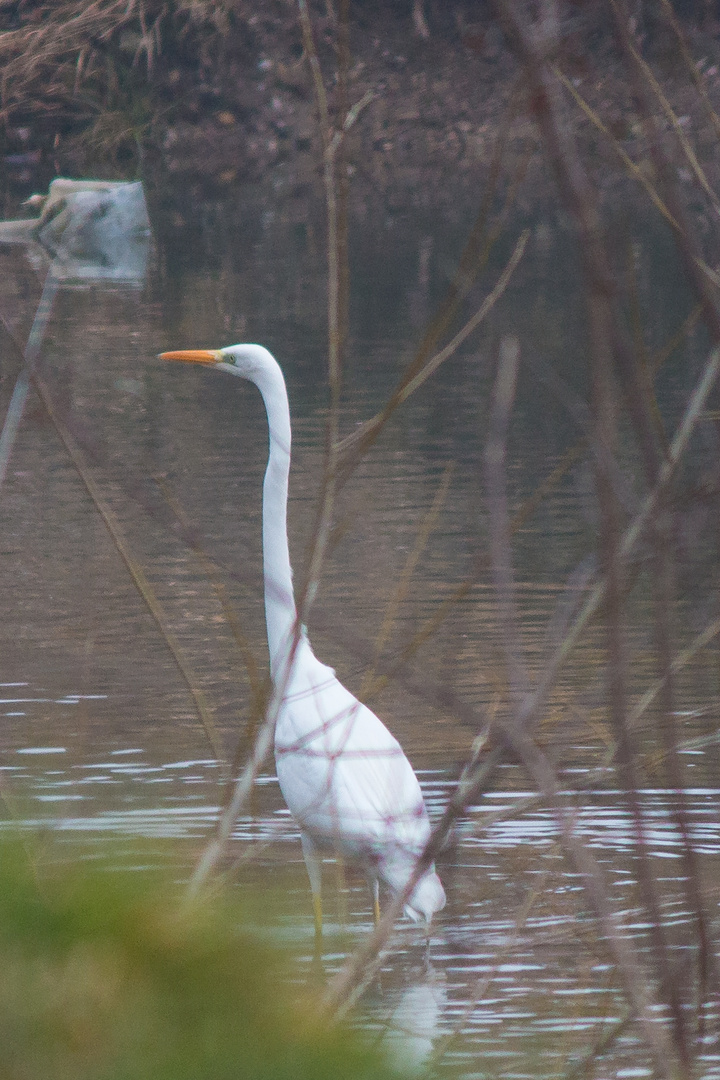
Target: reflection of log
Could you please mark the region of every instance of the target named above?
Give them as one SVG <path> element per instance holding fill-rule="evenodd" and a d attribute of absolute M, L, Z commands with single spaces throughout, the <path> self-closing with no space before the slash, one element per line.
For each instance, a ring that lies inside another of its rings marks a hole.
<path fill-rule="evenodd" d="M 30 243 L 35 239 L 34 228 L 37 223 L 37 219 L 26 219 L 20 220 L 0 221 L 0 243 L 7 244 L 17 244 Z"/>
<path fill-rule="evenodd" d="M 48 256 L 57 275 L 66 279 L 89 280 L 141 280 L 146 273 L 150 236 L 150 228 L 142 183 L 74 180 L 60 178 L 52 181 L 47 197 L 33 196 L 27 203 L 31 206 L 43 205 L 40 218 L 17 221 L 0 222 L 0 243 L 18 243 L 32 245 L 36 253 L 42 251 Z"/>

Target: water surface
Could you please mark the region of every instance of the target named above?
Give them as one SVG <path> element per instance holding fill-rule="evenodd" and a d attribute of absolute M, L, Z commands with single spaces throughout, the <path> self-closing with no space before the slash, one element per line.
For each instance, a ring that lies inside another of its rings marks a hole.
<path fill-rule="evenodd" d="M 294 449 L 289 526 L 298 577 L 310 542 L 321 472 L 327 402 L 324 262 L 317 221 L 307 221 L 289 199 L 274 208 L 248 191 L 239 206 L 208 205 L 193 224 L 166 229 L 167 212 L 156 217 L 157 253 L 144 286 L 64 289 L 58 297 L 42 355 L 43 378 L 98 490 L 111 533 L 39 401 L 30 400 L 0 499 L 0 588 L 3 602 L 0 773 L 7 805 L 21 821 L 94 846 L 112 834 L 131 846 L 147 838 L 174 838 L 179 875 L 186 875 L 215 818 L 224 770 L 216 758 L 178 665 L 130 576 L 118 544 L 145 576 L 196 685 L 206 695 L 225 755 L 230 759 L 247 728 L 250 704 L 248 654 L 262 674 L 266 661 L 260 573 L 260 487 L 268 438 L 262 404 L 254 388 L 218 373 L 160 363 L 158 350 L 259 340 L 275 353 L 285 370 L 293 411 Z M 582 424 L 537 376 L 551 366 L 578 400 L 584 392 L 585 347 L 575 258 L 564 230 L 534 224 L 527 257 L 489 321 L 394 417 L 342 491 L 336 516 L 339 528 L 310 625 L 316 651 L 356 693 L 371 670 L 386 673 L 459 584 L 476 574 L 476 585 L 371 703 L 401 741 L 420 778 L 432 816 L 441 812 L 483 717 L 498 699 L 504 678 L 489 574 L 481 567 L 487 548 L 482 456 L 494 359 L 503 333 L 519 335 L 524 363 L 509 447 L 509 487 L 513 509 L 529 497 L 582 434 Z M 500 768 L 493 791 L 468 813 L 440 867 L 450 900 L 434 929 L 429 955 L 416 927 L 399 926 L 396 950 L 367 1002 L 368 1022 L 379 1029 L 420 1015 L 423 1029 L 408 1036 L 419 1055 L 434 1047 L 460 1076 L 558 1076 L 626 1014 L 617 979 L 596 936 L 580 884 L 562 857 L 555 821 L 517 765 Z M 345 435 L 380 408 L 402 373 L 448 283 L 466 234 L 435 222 L 381 215 L 352 222 L 352 303 L 341 424 Z M 540 730 L 578 807 L 578 827 L 607 872 L 612 897 L 642 949 L 648 936 L 637 894 L 632 826 L 614 771 L 588 772 L 607 761 L 612 742 L 606 711 L 600 629 L 592 627 L 562 672 Z M 523 651 L 531 678 L 542 672 L 569 576 L 591 563 L 595 522 L 590 466 L 581 457 L 513 539 Z M 278 899 L 269 930 L 297 950 L 300 977 L 311 973 L 312 917 L 299 842 L 270 765 L 259 782 L 251 814 L 236 829 L 237 888 L 269 888 Z M 719 896 L 717 661 L 710 647 L 678 676 L 679 717 L 692 835 L 714 904 Z M 672 791 L 664 789 L 651 709 L 641 723 L 646 750 L 643 800 L 653 865 L 675 946 L 692 960 Z M 648 230 L 636 240 L 651 346 L 663 344 L 692 306 L 661 235 Z M 704 523 L 686 520 L 675 627 L 678 650 L 714 616 L 714 553 L 691 540 Z M 328 975 L 371 925 L 364 881 L 350 873 L 342 892 L 327 865 Z M 641 574 L 628 611 L 631 690 L 636 699 L 654 677 L 648 587 Z M 24 332 L 41 288 L 17 251 L 3 251 L 0 301 Z M 659 399 L 671 431 L 705 352 L 700 333 L 660 374 Z M 380 651 L 375 645 L 393 597 L 449 470 L 449 486 Z M 651 1075 L 630 1025 L 609 1052 L 613 1076 Z M 465 300 L 466 317 L 479 305 L 524 222 L 500 244 L 486 276 Z M 702 430 L 691 451 L 698 469 L 716 452 L 712 431 Z M 0 392 L 5 408 L 18 365 L 7 349 Z M 707 1041 L 703 1075 L 720 1076 L 718 1046 Z M 243 628 L 240 645 L 226 619 L 218 588 Z"/>

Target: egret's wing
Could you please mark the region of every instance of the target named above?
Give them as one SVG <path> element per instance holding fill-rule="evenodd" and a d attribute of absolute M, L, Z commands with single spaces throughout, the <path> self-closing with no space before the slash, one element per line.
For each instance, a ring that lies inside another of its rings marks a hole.
<path fill-rule="evenodd" d="M 276 737 L 276 756 L 278 775 L 287 804 L 300 824 L 310 832 L 345 846 L 368 850 L 391 843 L 420 851 L 430 830 L 418 781 L 398 742 L 376 716 L 362 704 L 322 665 L 318 665 L 323 676 L 294 689 L 283 707 Z"/>

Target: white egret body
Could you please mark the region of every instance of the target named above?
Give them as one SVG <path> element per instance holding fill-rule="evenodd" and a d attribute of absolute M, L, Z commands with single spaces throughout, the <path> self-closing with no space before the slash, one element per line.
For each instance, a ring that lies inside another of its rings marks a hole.
<path fill-rule="evenodd" d="M 399 744 L 376 715 L 354 697 L 315 656 L 303 631 L 292 656 L 293 637 L 297 619 L 286 525 L 291 436 L 288 397 L 281 369 L 267 349 L 255 344 L 241 344 L 221 349 L 162 353 L 161 358 L 209 364 L 255 383 L 263 397 L 269 425 L 269 453 L 263 488 L 263 549 L 265 612 L 273 684 L 285 686 L 275 732 L 275 754 L 278 779 L 285 801 L 300 829 L 303 852 L 312 888 L 317 932 L 321 929 L 321 885 L 320 862 L 322 851 L 331 851 L 363 866 L 371 882 L 378 916 L 378 877 L 396 893 L 404 888 L 430 835 L 430 826 L 419 783 Z M 433 865 L 419 878 L 404 909 L 409 918 L 430 920 L 445 904 L 445 893 Z"/>

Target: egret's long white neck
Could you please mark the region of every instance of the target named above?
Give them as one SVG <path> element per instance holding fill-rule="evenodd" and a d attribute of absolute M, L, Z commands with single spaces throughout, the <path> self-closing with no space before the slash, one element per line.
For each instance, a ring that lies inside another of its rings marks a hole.
<path fill-rule="evenodd" d="M 291 428 L 288 398 L 283 373 L 274 358 L 267 354 L 267 364 L 252 376 L 263 398 L 267 414 L 269 429 L 269 453 L 263 488 L 263 540 L 265 612 L 272 678 L 275 680 L 280 674 L 288 655 L 296 614 L 287 532 L 287 508 L 291 445 Z"/>

